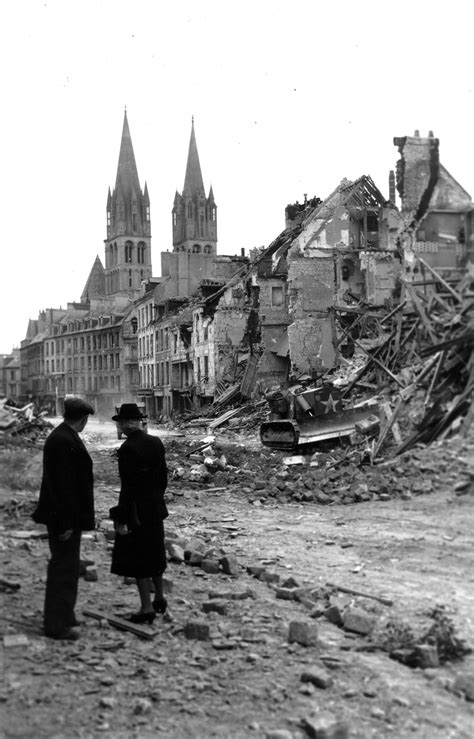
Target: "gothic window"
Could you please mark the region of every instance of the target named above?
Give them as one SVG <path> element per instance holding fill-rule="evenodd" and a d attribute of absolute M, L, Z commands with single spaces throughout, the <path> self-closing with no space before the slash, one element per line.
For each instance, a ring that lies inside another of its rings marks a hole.
<path fill-rule="evenodd" d="M 217 208 L 213 207 L 211 209 L 211 220 L 214 221 L 216 220 L 216 209 Z"/>
<path fill-rule="evenodd" d="M 132 333 L 135 334 L 137 333 L 138 327 L 138 321 L 136 317 L 133 317 L 131 320 Z"/>
<path fill-rule="evenodd" d="M 133 259 L 133 246 L 132 242 L 128 241 L 127 241 L 125 245 L 125 262 L 128 263 L 132 263 Z"/>
<path fill-rule="evenodd" d="M 150 220 L 150 207 L 148 206 L 146 206 L 146 221 L 149 222 Z"/>
<path fill-rule="evenodd" d="M 201 250 L 200 245 L 196 244 L 194 244 L 192 248 L 192 252 L 195 253 L 200 253 Z"/>
<path fill-rule="evenodd" d="M 132 287 L 132 272 L 133 271 L 129 270 L 129 287 Z"/>
<path fill-rule="evenodd" d="M 173 227 L 176 227 L 177 223 L 177 215 L 175 211 L 173 211 L 172 217 L 173 223 Z"/>
<path fill-rule="evenodd" d="M 192 218 L 193 212 L 192 203 L 189 203 L 188 206 L 188 218 Z"/>
<path fill-rule="evenodd" d="M 204 248 L 204 253 L 208 254 L 211 253 L 211 247 L 210 245 L 206 245 Z"/>
<path fill-rule="evenodd" d="M 114 247 L 113 248 L 114 252 L 114 256 L 113 263 L 115 266 L 118 262 L 117 253 L 117 245 L 118 244 L 114 243 Z"/>
<path fill-rule="evenodd" d="M 201 213 L 200 218 L 200 236 L 203 237 L 204 237 L 204 217 Z"/>
<path fill-rule="evenodd" d="M 137 228 L 137 215 L 134 211 L 132 214 L 132 228 L 133 232 L 136 232 Z"/>
<path fill-rule="evenodd" d="M 110 227 L 111 225 L 111 215 L 110 211 L 107 211 L 107 226 Z"/>

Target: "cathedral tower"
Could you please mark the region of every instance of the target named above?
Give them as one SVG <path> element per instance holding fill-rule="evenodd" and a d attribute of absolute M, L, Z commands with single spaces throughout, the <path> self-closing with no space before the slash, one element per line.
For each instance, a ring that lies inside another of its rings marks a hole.
<path fill-rule="evenodd" d="M 172 211 L 173 246 L 174 252 L 182 252 L 206 254 L 215 257 L 217 248 L 217 210 L 211 186 L 208 197 L 206 198 L 199 159 L 194 128 L 194 120 L 193 118 L 184 185 L 182 194 L 176 192 Z"/>
<path fill-rule="evenodd" d="M 146 182 L 143 193 L 140 186 L 126 112 L 125 112 L 115 188 L 111 194 L 109 187 L 107 203 L 107 238 L 105 242 L 105 280 L 106 294 L 110 296 L 119 293 L 126 293 L 135 298 L 139 294 L 142 280 L 152 277 L 150 205 Z"/>

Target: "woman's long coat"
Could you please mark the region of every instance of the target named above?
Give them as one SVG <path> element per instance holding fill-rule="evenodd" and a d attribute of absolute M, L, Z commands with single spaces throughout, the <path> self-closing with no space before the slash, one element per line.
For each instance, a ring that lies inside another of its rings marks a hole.
<path fill-rule="evenodd" d="M 109 512 L 115 523 L 126 524 L 130 533 L 124 535 L 116 534 L 112 558 L 111 572 L 118 575 L 140 578 L 161 575 L 166 568 L 163 521 L 168 515 L 164 495 L 167 485 L 167 471 L 164 446 L 159 438 L 138 430 L 130 435 L 119 449 L 118 455 L 121 486 L 118 505 Z"/>

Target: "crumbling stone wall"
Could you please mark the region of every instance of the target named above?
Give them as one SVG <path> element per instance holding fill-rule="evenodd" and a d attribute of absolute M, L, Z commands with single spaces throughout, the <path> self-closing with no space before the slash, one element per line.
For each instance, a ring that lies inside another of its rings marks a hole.
<path fill-rule="evenodd" d="M 335 366 L 337 359 L 337 354 L 335 348 L 335 339 L 333 322 L 329 316 L 323 317 L 308 316 L 297 320 L 288 327 L 288 334 L 291 363 L 291 369 L 294 374 L 305 373 L 311 375 L 322 372 Z"/>
<path fill-rule="evenodd" d="M 323 311 L 334 304 L 335 296 L 335 264 L 332 252 L 328 254 L 322 250 L 318 251 L 316 256 L 310 257 L 300 256 L 298 252 L 293 250 L 289 255 L 288 287 L 289 309 L 290 316 L 293 321 L 305 316 L 308 312 Z"/>

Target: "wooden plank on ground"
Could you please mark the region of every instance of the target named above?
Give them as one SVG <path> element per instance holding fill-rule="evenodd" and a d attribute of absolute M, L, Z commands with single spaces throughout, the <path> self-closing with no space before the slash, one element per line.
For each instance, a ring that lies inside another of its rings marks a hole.
<path fill-rule="evenodd" d="M 155 635 L 154 631 L 147 627 L 139 624 L 135 624 L 125 619 L 103 612 L 92 610 L 83 610 L 83 614 L 84 616 L 106 621 L 111 625 L 121 630 L 125 630 L 147 639 L 153 639 Z"/>

